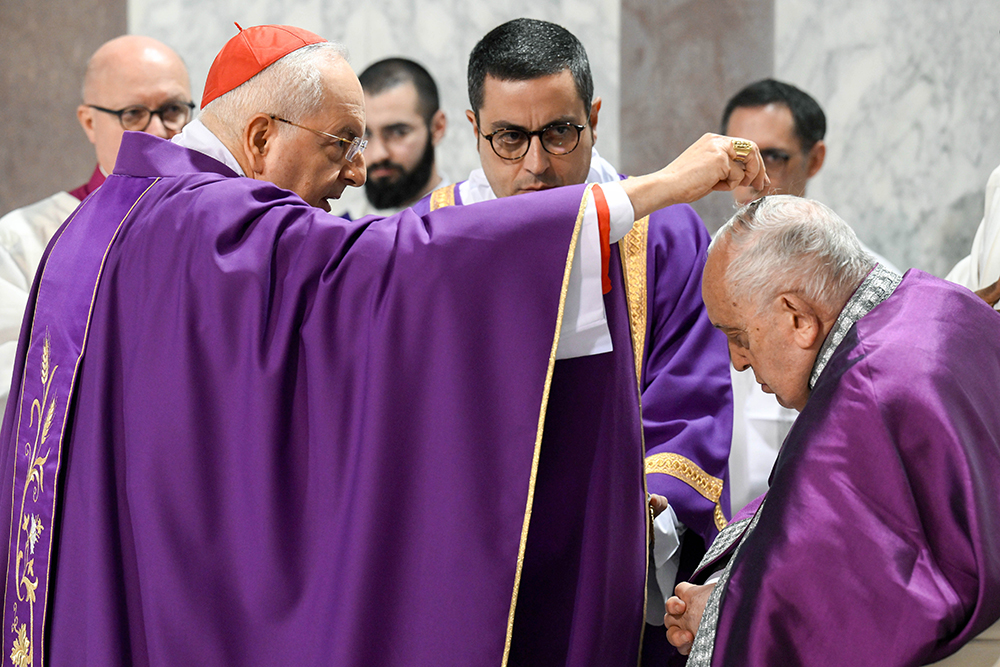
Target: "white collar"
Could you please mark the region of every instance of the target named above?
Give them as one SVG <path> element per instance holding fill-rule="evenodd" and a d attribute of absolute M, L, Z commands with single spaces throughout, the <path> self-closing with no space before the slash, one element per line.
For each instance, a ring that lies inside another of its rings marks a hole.
<path fill-rule="evenodd" d="M 183 128 L 181 133 L 174 136 L 170 141 L 181 146 L 202 153 L 223 163 L 238 174 L 246 176 L 241 166 L 229 150 L 216 135 L 209 130 L 199 119 L 195 119 Z"/>

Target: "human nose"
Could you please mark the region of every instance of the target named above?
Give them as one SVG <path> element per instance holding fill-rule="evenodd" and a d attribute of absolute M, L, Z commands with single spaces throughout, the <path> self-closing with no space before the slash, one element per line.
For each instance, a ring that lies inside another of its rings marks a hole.
<path fill-rule="evenodd" d="M 168 139 L 175 135 L 176 132 L 168 129 L 163 123 L 162 119 L 159 114 L 151 113 L 149 123 L 143 132 L 148 133 L 161 138 Z"/>
<path fill-rule="evenodd" d="M 527 151 L 524 157 L 524 168 L 529 172 L 536 175 L 544 172 L 549 168 L 550 164 L 549 155 L 542 146 L 540 137 L 532 136 L 529 139 L 529 143 Z"/>
<path fill-rule="evenodd" d="M 341 171 L 341 180 L 347 185 L 353 187 L 360 187 L 365 183 L 367 174 L 366 159 L 368 152 L 366 149 L 365 154 L 359 154 L 351 161 L 346 163 Z"/>
<path fill-rule="evenodd" d="M 365 152 L 366 158 L 374 164 L 378 163 L 388 158 L 388 153 L 386 144 L 377 135 L 373 134 L 368 138 L 368 143 Z"/>
<path fill-rule="evenodd" d="M 734 344 L 730 342 L 729 349 L 732 366 L 739 372 L 743 372 L 750 367 L 750 363 L 747 357 L 743 353 L 741 349 Z"/>

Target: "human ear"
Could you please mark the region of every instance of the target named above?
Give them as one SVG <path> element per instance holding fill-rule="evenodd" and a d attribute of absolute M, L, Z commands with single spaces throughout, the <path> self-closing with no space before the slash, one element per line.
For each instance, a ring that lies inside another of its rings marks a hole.
<path fill-rule="evenodd" d="M 480 134 L 476 117 L 476 114 L 471 110 L 466 110 L 466 116 L 472 126 L 473 132 L 476 142 L 476 147 L 477 153 L 479 150 L 479 140 Z"/>
<path fill-rule="evenodd" d="M 432 117 L 430 125 L 430 133 L 432 145 L 437 146 L 444 136 L 447 125 L 447 120 L 443 110 L 439 109 Z"/>
<path fill-rule="evenodd" d="M 593 141 L 596 142 L 597 136 L 597 129 L 598 117 L 602 102 L 601 98 L 597 96 L 592 103 L 589 121 L 593 137 Z"/>
<path fill-rule="evenodd" d="M 94 125 L 94 110 L 84 104 L 77 106 L 77 114 L 78 120 L 88 139 L 92 144 L 96 144 L 96 139 Z"/>
<path fill-rule="evenodd" d="M 819 316 L 810 303 L 797 294 L 787 293 L 779 296 L 779 304 L 786 322 L 790 325 L 792 339 L 796 346 L 802 349 L 810 349 L 820 341 L 821 324 Z"/>
<path fill-rule="evenodd" d="M 266 156 L 270 149 L 270 143 L 273 139 L 276 129 L 270 117 L 265 114 L 256 114 L 249 122 L 244 130 L 242 144 L 243 153 L 249 163 L 251 174 L 263 174 L 265 167 Z"/>
<path fill-rule="evenodd" d="M 823 164 L 825 159 L 826 147 L 824 141 L 818 140 L 810 150 L 807 157 L 807 179 L 812 177 L 819 171 Z"/>

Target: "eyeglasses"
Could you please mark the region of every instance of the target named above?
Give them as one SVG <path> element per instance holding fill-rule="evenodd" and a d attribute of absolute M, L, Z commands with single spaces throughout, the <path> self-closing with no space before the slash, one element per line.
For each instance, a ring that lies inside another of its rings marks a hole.
<path fill-rule="evenodd" d="M 89 104 L 87 106 L 102 112 L 117 116 L 123 129 L 130 131 L 145 131 L 149 125 L 154 115 L 158 116 L 166 129 L 177 133 L 190 121 L 191 113 L 195 106 L 193 102 L 170 102 L 155 110 L 151 110 L 144 106 L 136 105 L 117 110 L 105 108 L 97 105 Z"/>
<path fill-rule="evenodd" d="M 585 129 L 586 125 L 578 125 L 570 123 L 560 123 L 551 125 L 535 131 L 531 131 L 514 128 L 501 128 L 490 134 L 481 134 L 482 137 L 488 140 L 497 156 L 505 160 L 516 160 L 525 156 L 529 149 L 532 137 L 538 136 L 542 147 L 547 152 L 554 155 L 564 155 L 572 152 L 578 146 L 581 132 Z"/>
<path fill-rule="evenodd" d="M 333 139 L 347 146 L 345 158 L 347 162 L 352 162 L 354 158 L 362 154 L 367 146 L 368 141 L 357 136 L 353 140 L 345 139 L 329 133 L 303 126 L 280 117 L 274 115 L 270 115 L 271 119 L 285 123 L 311 132 L 317 135 Z"/>

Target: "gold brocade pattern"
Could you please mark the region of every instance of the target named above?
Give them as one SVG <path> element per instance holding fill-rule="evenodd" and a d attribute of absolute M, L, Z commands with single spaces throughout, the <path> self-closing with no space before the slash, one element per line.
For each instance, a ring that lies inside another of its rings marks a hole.
<path fill-rule="evenodd" d="M 40 377 L 44 389 L 41 402 L 37 398 L 32 402 L 29 428 L 34 428 L 33 442 L 24 442 L 24 456 L 29 463 L 20 506 L 20 517 L 17 523 L 15 577 L 18 602 L 27 603 L 28 611 L 26 622 L 21 619 L 16 611 L 10 630 L 17 635 L 10 655 L 11 663 L 17 667 L 34 664 L 34 647 L 28 638 L 34 635 L 36 595 L 39 579 L 34 570 L 34 558 L 35 546 L 44 527 L 38 513 L 31 512 L 44 489 L 44 465 L 49 458 L 50 448 L 41 453 L 50 433 L 57 406 L 57 395 L 48 396 L 58 367 L 51 364 L 51 344 L 47 329 L 42 349 Z"/>
<path fill-rule="evenodd" d="M 728 523 L 723 513 L 720 502 L 724 484 L 722 479 L 711 476 L 690 460 L 676 453 L 659 453 L 647 457 L 645 461 L 645 470 L 646 474 L 657 473 L 666 474 L 676 478 L 689 485 L 705 498 L 715 503 L 714 518 L 716 526 L 721 531 Z"/>
<path fill-rule="evenodd" d="M 647 244 L 649 217 L 647 216 L 635 222 L 632 229 L 618 244 L 621 256 L 636 370 L 636 377 L 640 387 L 642 378 L 641 373 L 645 342 L 647 315 Z"/>
<path fill-rule="evenodd" d="M 430 203 L 430 210 L 433 211 L 446 207 L 455 205 L 455 200 L 454 189 L 458 185 L 448 185 L 437 189 L 431 194 Z"/>

